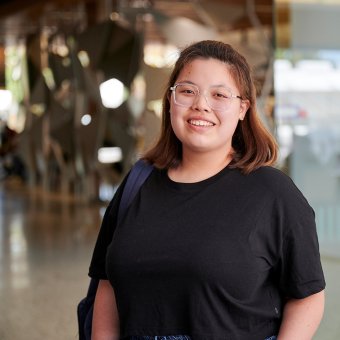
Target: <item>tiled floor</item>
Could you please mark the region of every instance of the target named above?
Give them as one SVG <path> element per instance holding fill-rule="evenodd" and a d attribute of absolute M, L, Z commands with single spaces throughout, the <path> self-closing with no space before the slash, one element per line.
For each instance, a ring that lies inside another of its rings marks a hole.
<path fill-rule="evenodd" d="M 77 339 L 76 308 L 77 303 L 85 293 L 88 284 L 87 271 L 92 250 L 101 219 L 100 212 L 100 207 L 99 203 L 85 204 L 67 197 L 62 198 L 57 195 L 48 195 L 39 190 L 28 191 L 17 183 L 0 183 L 0 339 L 4 340 Z"/>
<path fill-rule="evenodd" d="M 92 250 L 101 220 L 102 206 L 98 203 L 87 204 L 69 197 L 47 194 L 38 189 L 30 190 L 13 180 L 0 183 L 0 340 L 68 340 L 77 339 L 76 306 L 85 293 L 88 284 L 87 271 Z M 340 305 L 340 260 L 332 258 L 322 258 L 327 282 L 327 305 L 324 319 L 315 340 L 340 340 L 340 321 L 339 317 Z"/>

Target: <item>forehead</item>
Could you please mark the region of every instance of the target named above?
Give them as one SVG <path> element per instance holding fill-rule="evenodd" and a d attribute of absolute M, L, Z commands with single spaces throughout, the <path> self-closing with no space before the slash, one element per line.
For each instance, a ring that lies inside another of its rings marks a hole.
<path fill-rule="evenodd" d="M 188 81 L 200 86 L 206 85 L 210 86 L 215 85 L 220 85 L 235 88 L 236 86 L 232 73 L 230 70 L 230 65 L 227 64 L 217 59 L 210 58 L 208 59 L 199 58 L 191 61 L 186 64 L 179 73 L 176 81 Z"/>

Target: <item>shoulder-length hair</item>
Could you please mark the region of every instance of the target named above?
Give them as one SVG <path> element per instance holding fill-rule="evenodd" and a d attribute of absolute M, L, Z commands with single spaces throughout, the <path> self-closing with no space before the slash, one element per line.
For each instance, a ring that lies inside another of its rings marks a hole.
<path fill-rule="evenodd" d="M 271 165 L 276 161 L 277 155 L 277 145 L 273 137 L 266 129 L 262 123 L 257 113 L 256 106 L 256 91 L 250 68 L 245 58 L 229 45 L 222 42 L 208 40 L 195 43 L 189 46 L 182 51 L 170 76 L 163 98 L 162 123 L 160 134 L 157 142 L 150 150 L 146 152 L 143 158 L 157 167 L 163 169 L 174 168 L 178 166 L 182 159 L 182 144 L 173 131 L 170 119 L 170 87 L 173 86 L 183 68 L 189 63 L 196 59 L 206 59 L 213 58 L 222 61 L 227 65 L 240 92 L 241 99 L 249 101 L 249 107 L 243 120 L 238 122 L 236 129 L 232 138 L 232 160 L 229 166 L 235 168 L 239 168 L 243 173 L 247 174 L 262 166 Z"/>

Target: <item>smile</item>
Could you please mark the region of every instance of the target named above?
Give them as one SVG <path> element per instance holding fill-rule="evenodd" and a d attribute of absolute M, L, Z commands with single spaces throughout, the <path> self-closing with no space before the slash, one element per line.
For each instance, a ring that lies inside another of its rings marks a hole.
<path fill-rule="evenodd" d="M 195 126 L 202 126 L 206 127 L 212 126 L 216 125 L 211 122 L 203 120 L 195 120 L 191 119 L 187 121 L 189 122 L 188 123 Z"/>

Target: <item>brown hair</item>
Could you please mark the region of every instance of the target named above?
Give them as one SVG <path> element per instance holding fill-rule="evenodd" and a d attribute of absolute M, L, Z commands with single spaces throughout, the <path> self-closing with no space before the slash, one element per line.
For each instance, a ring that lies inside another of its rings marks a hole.
<path fill-rule="evenodd" d="M 245 58 L 229 45 L 222 42 L 207 40 L 195 43 L 189 46 L 182 51 L 169 78 L 167 89 L 163 97 L 162 125 L 159 138 L 155 145 L 142 157 L 159 168 L 166 168 L 176 167 L 180 164 L 182 157 L 182 143 L 175 135 L 171 125 L 170 116 L 170 88 L 175 82 L 183 68 L 189 63 L 196 59 L 206 59 L 213 58 L 221 61 L 227 64 L 241 95 L 242 99 L 249 101 L 249 107 L 243 121 L 239 121 L 232 139 L 233 159 L 229 166 L 241 169 L 243 173 L 247 174 L 261 166 L 273 164 L 276 160 L 277 156 L 277 145 L 274 139 L 261 122 L 256 110 L 256 91 L 249 66 Z"/>

